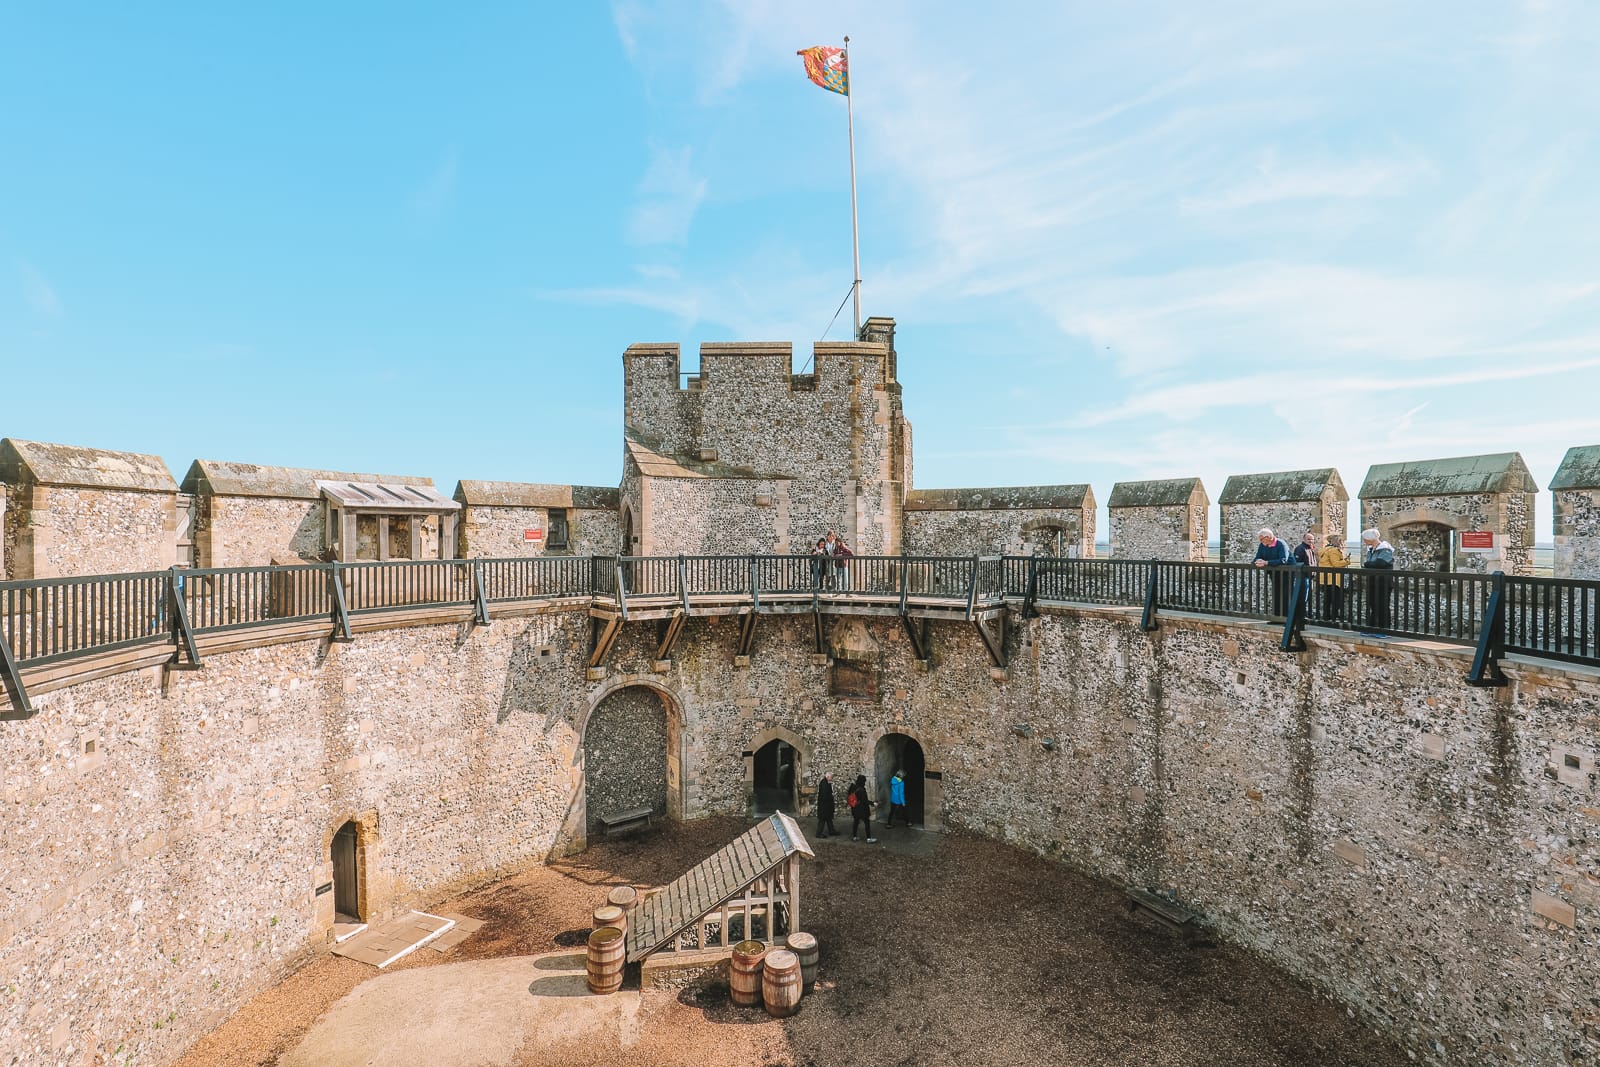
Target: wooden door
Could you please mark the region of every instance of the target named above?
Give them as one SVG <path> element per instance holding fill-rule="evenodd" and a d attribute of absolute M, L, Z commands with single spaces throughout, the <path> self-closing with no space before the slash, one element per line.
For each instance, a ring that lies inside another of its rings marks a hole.
<path fill-rule="evenodd" d="M 353 919 L 361 919 L 357 856 L 357 831 L 354 822 L 347 822 L 336 833 L 332 846 L 332 857 L 335 891 L 335 912 Z"/>

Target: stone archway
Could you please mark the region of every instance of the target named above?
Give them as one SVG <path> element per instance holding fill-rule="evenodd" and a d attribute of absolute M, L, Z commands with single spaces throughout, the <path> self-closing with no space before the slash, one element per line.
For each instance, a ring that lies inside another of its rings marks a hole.
<path fill-rule="evenodd" d="M 683 732 L 678 700 L 660 686 L 625 679 L 596 695 L 580 726 L 581 743 L 577 750 L 582 816 L 576 828 L 585 838 L 597 829 L 600 818 L 647 806 L 655 814 L 681 819 L 684 813 L 682 761 Z"/>
<path fill-rule="evenodd" d="M 869 739 L 862 756 L 862 772 L 873 785 L 873 799 L 880 803 L 883 817 L 888 816 L 888 782 L 896 765 L 909 770 L 905 765 L 909 756 L 921 756 L 921 818 L 911 811 L 913 823 L 919 822 L 927 830 L 942 831 L 944 824 L 942 757 L 921 733 L 908 727 L 897 725 L 876 731 Z M 913 796 L 912 782 L 907 783 L 908 809 Z M 879 781 L 880 758 L 885 764 Z"/>
<path fill-rule="evenodd" d="M 329 821 L 322 835 L 319 884 L 316 892 L 318 921 L 329 928 L 348 928 L 352 932 L 373 919 L 383 908 L 374 885 L 374 876 L 378 863 L 378 813 L 373 809 L 357 814 L 351 814 Z"/>
<path fill-rule="evenodd" d="M 1392 525 L 1387 536 L 1394 548 L 1396 569 L 1430 571 L 1451 571 L 1454 566 L 1456 532 L 1450 524 L 1433 521 L 1415 521 Z"/>
<path fill-rule="evenodd" d="M 783 727 L 773 727 L 759 733 L 751 739 L 744 751 L 746 795 L 752 811 L 785 810 L 797 815 L 806 813 L 804 800 L 809 793 L 805 786 L 809 749 L 795 733 Z"/>

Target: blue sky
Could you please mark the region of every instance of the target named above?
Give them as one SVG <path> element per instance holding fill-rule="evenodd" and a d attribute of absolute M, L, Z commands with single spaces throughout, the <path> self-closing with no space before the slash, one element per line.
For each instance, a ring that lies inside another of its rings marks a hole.
<path fill-rule="evenodd" d="M 1600 77 L 1600 5 L 1589 3 L 1001 4 L 980 18 L 970 3 L 725 3 L 525 5 L 27 5 L 0 0 L 0 435 L 159 453 L 180 477 L 193 457 L 433 476 L 448 491 L 459 478 L 615 484 L 620 472 L 621 352 L 632 341 L 701 340 L 794 340 L 801 363 L 850 286 L 844 99 L 807 83 L 795 49 L 852 36 L 865 313 L 894 315 L 919 487 L 1092 481 L 1102 502 L 1117 479 L 1201 474 L 1214 498 L 1228 473 L 1335 465 L 1355 492 L 1369 463 L 1520 449 L 1543 486 L 1568 446 L 1600 441 Z M 848 306 L 829 336 L 848 335 Z"/>

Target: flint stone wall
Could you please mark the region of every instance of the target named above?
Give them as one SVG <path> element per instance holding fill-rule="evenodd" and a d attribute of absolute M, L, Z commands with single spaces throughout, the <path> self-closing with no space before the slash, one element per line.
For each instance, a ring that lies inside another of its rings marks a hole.
<path fill-rule="evenodd" d="M 1111 556 L 1116 559 L 1202 561 L 1207 560 L 1207 508 L 1204 504 L 1149 507 L 1111 508 L 1109 513 L 1111 532 Z"/>
<path fill-rule="evenodd" d="M 798 541 L 790 536 L 791 482 L 721 478 L 646 478 L 648 501 L 643 555 L 787 553 L 805 554 L 816 538 L 826 534 L 826 525 L 813 535 L 814 523 L 801 531 Z M 831 526 L 847 530 L 845 511 L 835 511 Z M 815 501 L 808 512 L 815 514 Z"/>
<path fill-rule="evenodd" d="M 122 1042 L 148 1062 L 162 1062 L 325 940 L 332 898 L 317 896 L 333 831 L 354 813 L 375 812 L 374 908 L 420 905 L 581 838 L 586 709 L 631 686 L 657 690 L 683 726 L 667 732 L 667 808 L 688 816 L 746 811 L 752 786 L 744 753 L 777 736 L 797 746 L 802 783 L 874 773 L 876 744 L 890 732 L 913 737 L 925 751 L 928 819 L 1002 839 L 1122 884 L 1172 892 L 1216 930 L 1314 982 L 1401 1038 L 1425 1063 L 1544 1063 L 1600 1054 L 1600 833 L 1594 759 L 1600 754 L 1600 681 L 1588 673 L 1508 663 L 1509 690 L 1472 689 L 1462 683 L 1468 653 L 1311 634 L 1308 654 L 1282 655 L 1272 627 L 1182 618 L 1141 634 L 1136 612 L 1051 608 L 1010 630 L 1007 670 L 994 671 L 970 626 L 935 624 L 931 668 L 913 660 L 895 619 L 837 619 L 828 646 L 876 683 L 831 696 L 829 662 L 811 656 L 809 620 L 763 616 L 748 667 L 734 663 L 737 619 L 691 617 L 669 664 L 654 664 L 654 627 L 626 626 L 600 680 L 583 680 L 587 614 L 579 610 L 498 621 L 489 631 L 437 626 L 360 635 L 352 646 L 305 643 L 208 657 L 204 671 L 173 676 L 170 697 L 147 675 L 93 681 L 39 698 L 42 714 L 0 726 L 5 803 L 19 829 L 0 844 L 0 985 L 31 990 L 0 1008 L 0 1043 L 48 1063 Z"/>
<path fill-rule="evenodd" d="M 1498 569 L 1514 575 L 1533 575 L 1534 521 L 1534 493 L 1470 494 L 1369 499 L 1362 500 L 1363 528 L 1376 528 L 1395 548 L 1397 569 L 1452 570 L 1473 573 L 1488 573 Z M 1495 549 L 1485 552 L 1458 551 L 1452 556 L 1450 530 L 1494 530 Z"/>
<path fill-rule="evenodd" d="M 1555 536 L 1554 577 L 1600 579 L 1600 489 L 1557 490 L 1554 494 L 1554 532 Z"/>
<path fill-rule="evenodd" d="M 652 689 L 636 686 L 612 691 L 592 710 L 583 734 L 585 805 L 589 833 L 598 832 L 601 817 L 645 807 L 661 816 L 667 813 L 668 769 L 668 712 L 663 697 Z"/>
<path fill-rule="evenodd" d="M 461 557 L 507 558 L 549 555 L 616 555 L 621 541 L 616 510 L 567 509 L 568 543 L 566 549 L 548 549 L 549 508 L 496 506 L 470 506 L 462 524 Z M 528 541 L 525 534 L 527 530 L 538 530 L 542 538 L 537 541 Z"/>
<path fill-rule="evenodd" d="M 202 567 L 241 567 L 270 565 L 274 559 L 298 558 L 305 561 L 323 561 L 328 548 L 326 511 L 322 500 L 266 497 L 219 496 L 209 494 L 196 496 L 195 538 L 198 564 Z"/>
<path fill-rule="evenodd" d="M 904 514 L 903 551 L 908 554 L 939 555 L 1054 555 L 1086 558 L 1094 556 L 1096 517 L 1093 495 L 1088 486 L 1059 486 L 921 491 L 909 493 Z M 1054 502 L 1044 499 L 1053 495 L 1060 498 Z"/>
<path fill-rule="evenodd" d="M 176 493 L 112 489 L 25 485 L 14 486 L 4 514 L 8 576 L 15 579 L 66 577 L 160 570 L 176 563 Z"/>

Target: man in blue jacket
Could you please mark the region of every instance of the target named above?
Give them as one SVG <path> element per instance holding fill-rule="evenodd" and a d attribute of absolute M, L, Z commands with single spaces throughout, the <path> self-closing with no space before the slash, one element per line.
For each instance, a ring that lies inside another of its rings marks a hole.
<path fill-rule="evenodd" d="M 1273 530 L 1264 527 L 1257 533 L 1259 542 L 1253 562 L 1257 568 L 1290 566 L 1293 562 L 1288 544 L 1276 537 Z M 1272 615 L 1280 619 L 1284 616 L 1291 576 L 1287 570 L 1270 575 Z"/>
<path fill-rule="evenodd" d="M 902 769 L 896 769 L 890 782 L 890 810 L 885 825 L 892 826 L 895 815 L 898 811 L 902 819 L 902 825 L 909 829 L 909 819 L 906 807 L 905 782 Z"/>

